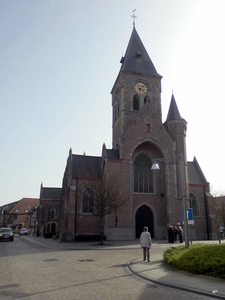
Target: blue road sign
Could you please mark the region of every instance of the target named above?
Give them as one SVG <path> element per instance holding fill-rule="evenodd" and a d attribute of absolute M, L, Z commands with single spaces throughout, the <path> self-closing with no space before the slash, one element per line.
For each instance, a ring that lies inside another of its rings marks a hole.
<path fill-rule="evenodd" d="M 193 212 L 192 208 L 188 208 L 187 211 L 187 223 L 190 224 L 194 224 L 193 213 Z M 184 222 L 184 212 L 182 208 L 182 219 Z"/>

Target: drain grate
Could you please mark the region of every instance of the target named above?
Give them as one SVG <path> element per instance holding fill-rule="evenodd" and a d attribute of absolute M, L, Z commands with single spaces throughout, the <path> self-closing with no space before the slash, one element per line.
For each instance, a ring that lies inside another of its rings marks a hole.
<path fill-rule="evenodd" d="M 90 259 L 86 259 L 82 260 L 77 260 L 80 262 L 92 262 L 94 260 Z"/>
<path fill-rule="evenodd" d="M 57 261 L 57 259 L 47 259 L 45 260 L 42 261 L 45 262 Z"/>

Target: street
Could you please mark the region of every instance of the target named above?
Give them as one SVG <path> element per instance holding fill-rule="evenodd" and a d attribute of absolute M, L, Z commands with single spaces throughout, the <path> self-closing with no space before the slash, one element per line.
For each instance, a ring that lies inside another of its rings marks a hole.
<path fill-rule="evenodd" d="M 27 236 L 15 236 L 14 242 L 0 242 L 0 299 L 39 299 L 61 299 L 90 299 L 94 300 L 105 299 L 133 299 L 137 300 L 156 299 L 210 299 L 200 295 L 194 294 L 184 291 L 170 288 L 147 281 L 138 277 L 129 271 L 127 266 L 130 261 L 142 257 L 142 251 L 137 241 L 129 244 L 123 243 L 120 247 L 108 244 L 103 246 L 89 243 L 60 243 L 54 240 L 41 237 Z M 165 247 L 159 247 L 151 249 L 151 257 L 153 258 L 164 251 Z"/>

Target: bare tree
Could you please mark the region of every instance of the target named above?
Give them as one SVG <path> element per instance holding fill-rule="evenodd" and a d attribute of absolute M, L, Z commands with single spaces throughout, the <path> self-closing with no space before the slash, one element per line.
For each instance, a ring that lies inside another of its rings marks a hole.
<path fill-rule="evenodd" d="M 101 177 L 97 180 L 86 181 L 85 186 L 84 186 L 89 192 L 93 191 L 93 214 L 100 218 L 100 226 L 101 244 L 103 244 L 104 236 L 105 216 L 113 213 L 120 208 L 126 206 L 129 202 L 129 196 L 125 193 L 124 188 L 117 180 L 116 176 L 112 177 L 108 177 L 104 172 Z"/>
<path fill-rule="evenodd" d="M 221 225 L 225 226 L 225 198 L 223 197 L 213 197 L 211 202 L 210 204 L 212 213 L 214 214 L 215 220 L 216 230 L 218 237 L 219 243 L 221 243 L 221 239 L 220 230 Z"/>

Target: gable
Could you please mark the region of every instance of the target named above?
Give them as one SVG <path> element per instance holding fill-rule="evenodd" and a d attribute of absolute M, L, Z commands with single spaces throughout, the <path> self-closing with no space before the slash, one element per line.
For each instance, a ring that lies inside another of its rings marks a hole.
<path fill-rule="evenodd" d="M 139 141 L 147 139 L 151 139 L 158 143 L 159 144 L 165 149 L 174 149 L 174 142 L 165 128 L 160 119 L 154 110 L 150 103 L 147 102 L 137 113 L 136 117 L 130 123 L 124 135 L 123 135 L 125 139 L 128 138 L 130 139 L 132 137 L 133 142 L 136 143 Z M 147 127 L 149 121 L 150 131 L 151 132 L 147 132 Z"/>
<path fill-rule="evenodd" d="M 188 178 L 189 184 L 206 184 L 208 183 L 198 163 L 196 158 L 194 156 L 193 162 L 187 162 L 188 168 Z"/>

